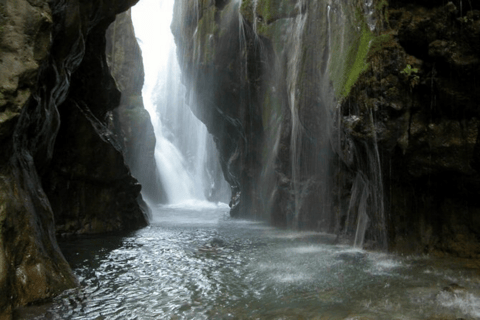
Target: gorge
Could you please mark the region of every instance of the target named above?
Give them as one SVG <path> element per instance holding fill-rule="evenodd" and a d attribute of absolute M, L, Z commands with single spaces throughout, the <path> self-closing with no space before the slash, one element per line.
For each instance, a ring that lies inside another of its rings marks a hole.
<path fill-rule="evenodd" d="M 4 0 L 0 2 L 0 237 L 0 319 L 22 318 L 23 306 L 53 301 L 50 318 L 78 318 L 102 316 L 89 302 L 121 288 L 132 288 L 124 294 L 139 298 L 103 312 L 110 318 L 131 316 L 193 318 L 239 318 L 322 317 L 339 318 L 383 319 L 393 309 L 396 317 L 425 319 L 479 318 L 478 260 L 480 252 L 479 143 L 480 4 L 474 1 L 344 0 L 174 0 L 173 11 L 171 30 L 177 49 L 164 55 L 149 50 L 144 39 L 137 44 L 129 10 L 138 0 Z M 461 268 L 417 255 L 463 259 Z M 80 283 L 84 292 L 67 291 L 68 306 L 53 298 Z M 390 302 L 377 295 L 385 283 L 392 287 Z M 429 306 L 423 315 L 414 315 L 417 306 Z M 191 198 L 203 201 L 168 207 Z M 299 302 L 286 306 L 276 305 L 276 300 Z M 138 301 L 152 297 L 150 309 Z M 142 64 L 157 60 L 161 69 Z M 146 24 L 152 36 L 161 34 Z M 362 289 L 373 294 L 361 299 Z M 162 84 L 159 74 L 170 74 Z M 153 288 L 146 296 L 139 292 Z M 250 311 L 240 310 L 247 303 Z"/>

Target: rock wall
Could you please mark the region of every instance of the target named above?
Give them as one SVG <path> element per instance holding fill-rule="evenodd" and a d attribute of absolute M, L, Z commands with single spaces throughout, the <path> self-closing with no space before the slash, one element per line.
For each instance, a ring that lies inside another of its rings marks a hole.
<path fill-rule="evenodd" d="M 329 1 L 284 0 L 274 4 L 271 0 L 219 0 L 191 1 L 177 0 L 172 30 L 175 36 L 185 84 L 199 104 L 194 111 L 215 137 L 226 179 L 232 187 L 231 216 L 253 217 L 270 220 L 277 225 L 333 232 L 354 244 L 405 252 L 449 254 L 465 257 L 479 257 L 478 182 L 478 128 L 479 22 L 479 5 L 470 1 L 442 3 L 434 1 Z"/>
<path fill-rule="evenodd" d="M 137 1 L 133 0 L 58 1 L 4 0 L 0 3 L 0 141 L 2 151 L 0 158 L 0 319 L 9 319 L 13 308 L 47 299 L 78 283 L 56 244 L 55 231 L 70 233 L 95 232 L 136 228 L 146 224 L 145 217 L 137 202 L 141 188 L 125 166 L 121 151 L 108 127 L 112 110 L 120 103 L 120 94 L 107 66 L 105 52 L 106 45 L 105 31 L 117 14 L 126 10 Z"/>
<path fill-rule="evenodd" d="M 121 92 L 120 106 L 112 112 L 113 130 L 116 134 L 127 163 L 134 177 L 138 179 L 142 186 L 142 194 L 154 203 L 166 202 L 164 189 L 162 185 L 154 157 L 156 140 L 149 113 L 144 108 L 142 96 L 142 89 L 144 81 L 144 69 L 141 51 L 136 39 L 131 18 L 131 13 L 128 11 L 118 15 L 116 19 L 107 30 L 107 61 L 118 88 Z"/>
<path fill-rule="evenodd" d="M 408 1 L 393 1 L 385 13 L 388 18 L 388 33 L 393 38 L 385 43 L 385 48 L 372 59 L 371 73 L 367 72 L 352 96 L 358 101 L 365 101 L 375 109 L 377 134 L 383 161 L 382 165 L 385 176 L 385 189 L 389 242 L 392 249 L 409 252 L 436 253 L 478 258 L 480 254 L 480 230 L 478 192 L 479 181 L 478 127 L 480 94 L 478 90 L 480 69 L 480 3 L 456 1 L 443 4 L 426 1 L 415 3 Z M 372 73 L 377 78 L 366 80 Z"/>

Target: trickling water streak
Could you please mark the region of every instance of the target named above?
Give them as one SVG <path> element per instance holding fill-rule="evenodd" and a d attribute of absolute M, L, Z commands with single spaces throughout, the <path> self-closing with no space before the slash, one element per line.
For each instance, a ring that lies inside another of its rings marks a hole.
<path fill-rule="evenodd" d="M 290 96 L 290 109 L 292 120 L 292 129 L 290 150 L 292 159 L 292 177 L 294 193 L 294 221 L 292 221 L 294 227 L 298 227 L 301 205 L 302 186 L 301 185 L 301 172 L 300 157 L 302 157 L 302 136 L 305 131 L 299 118 L 298 111 L 298 104 L 296 100 L 299 80 L 297 77 L 301 74 L 301 60 L 303 49 L 302 35 L 306 22 L 306 16 L 300 14 L 296 20 L 294 32 L 292 34 L 292 41 L 294 45 L 291 62 L 290 60 L 289 65 L 290 73 L 287 77 L 287 85 Z"/>
<path fill-rule="evenodd" d="M 376 20 L 374 16 L 374 11 L 375 9 L 373 5 L 373 0 L 366 0 L 364 4 L 364 11 L 367 23 L 369 27 L 372 32 L 375 30 L 376 26 Z"/>
<path fill-rule="evenodd" d="M 297 111 L 295 108 L 295 93 L 291 91 L 290 98 L 290 102 L 292 110 L 292 132 L 291 143 L 292 165 L 292 174 L 293 186 L 295 195 L 295 199 L 294 218 L 295 219 L 294 223 L 298 223 L 300 200 L 299 194 L 300 194 L 299 182 L 300 178 L 299 175 L 299 171 L 300 167 L 298 154 L 301 149 L 300 143 L 301 143 L 299 136 L 298 127 L 299 122 L 298 117 Z"/>
<path fill-rule="evenodd" d="M 385 219 L 383 195 L 383 184 L 380 159 L 373 115 L 373 111 L 371 109 L 369 115 L 371 125 L 373 146 L 367 143 L 364 146 L 366 150 L 367 158 L 360 171 L 358 172 L 352 187 L 352 191 L 347 219 L 347 228 L 352 217 L 352 212 L 356 212 L 357 222 L 354 246 L 359 248 L 363 247 L 366 229 L 370 227 L 379 246 L 386 249 L 386 242 Z"/>
<path fill-rule="evenodd" d="M 370 119 L 372 126 L 372 133 L 374 141 L 375 157 L 375 162 L 374 160 L 375 167 L 373 168 L 374 172 L 374 178 L 376 179 L 373 192 L 374 202 L 374 206 L 377 222 L 377 226 L 376 226 L 380 233 L 379 238 L 381 246 L 386 250 L 387 243 L 387 239 L 385 221 L 384 199 L 383 195 L 384 191 L 383 182 L 382 171 L 380 159 L 380 155 L 378 147 L 378 143 L 375 128 L 375 124 L 373 115 L 373 111 L 374 110 L 370 109 Z"/>
<path fill-rule="evenodd" d="M 356 235 L 355 236 L 354 247 L 358 248 L 362 248 L 364 243 L 365 235 L 368 226 L 369 218 L 366 212 L 367 201 L 368 197 L 368 188 L 364 186 L 361 198 L 358 208 L 358 216 L 357 221 L 358 219 Z"/>

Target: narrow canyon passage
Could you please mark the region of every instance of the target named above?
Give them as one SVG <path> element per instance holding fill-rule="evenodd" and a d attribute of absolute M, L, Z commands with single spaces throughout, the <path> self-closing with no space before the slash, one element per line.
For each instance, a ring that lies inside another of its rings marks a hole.
<path fill-rule="evenodd" d="M 195 117 L 190 108 L 189 104 L 195 104 L 194 100 L 187 102 L 188 94 L 181 78 L 181 72 L 177 60 L 176 48 L 173 36 L 170 29 L 173 13 L 174 0 L 163 1 L 149 0 L 143 0 L 133 7 L 131 12 L 136 38 L 141 48 L 145 73 L 145 79 L 142 93 L 144 108 L 149 112 L 155 134 L 156 143 L 155 150 L 155 158 L 160 177 L 165 190 L 167 203 L 179 203 L 189 201 L 219 201 L 228 202 L 230 193 L 229 188 L 222 175 L 217 152 L 212 137 L 203 123 Z"/>
<path fill-rule="evenodd" d="M 478 319 L 480 315 L 480 279 L 475 269 L 469 269 L 468 263 L 451 259 L 436 259 L 425 257 L 404 257 L 364 251 L 345 245 L 334 245 L 335 236 L 321 233 L 279 230 L 264 223 L 229 218 L 227 205 L 192 206 L 184 205 L 170 205 L 155 209 L 150 227 L 125 235 L 92 236 L 59 243 L 82 286 L 67 292 L 54 300 L 46 313 L 29 319 L 256 319 L 365 319 L 373 320 L 398 319 Z"/>
<path fill-rule="evenodd" d="M 57 319 L 222 319 L 480 320 L 480 1 L 381 0 L 1 0 L 0 5 L 0 243 L 0 320 Z"/>
<path fill-rule="evenodd" d="M 467 261 L 417 256 L 403 257 L 361 250 L 368 224 L 367 201 L 378 201 L 371 190 L 383 188 L 358 176 L 353 184 L 350 205 L 362 217 L 354 224 L 355 238 L 353 243 L 333 234 L 317 232 L 301 232 L 274 228 L 267 223 L 232 219 L 229 214 L 229 189 L 223 178 L 219 186 L 213 177 L 217 175 L 221 165 L 208 166 L 218 155 L 205 126 L 191 113 L 197 103 L 183 85 L 173 36 L 170 30 L 174 1 L 143 0 L 131 10 L 137 38 L 142 49 L 145 72 L 143 102 L 151 117 L 156 139 L 155 159 L 167 198 L 167 205 L 151 205 L 150 227 L 127 234 L 87 237 L 60 242 L 61 249 L 81 282 L 81 287 L 67 292 L 56 299 L 39 318 L 58 319 L 364 319 L 374 320 L 395 319 L 476 319 L 480 317 L 480 278 L 476 268 Z M 296 181 L 303 167 L 300 141 L 305 129 L 298 119 L 293 119 L 292 139 L 293 173 L 292 181 Z M 378 150 L 365 159 L 371 175 L 380 175 Z M 297 196 L 294 205 L 301 208 L 302 198 Z M 293 188 L 301 194 L 304 187 L 299 184 Z M 203 59 L 199 48 L 194 59 Z"/>

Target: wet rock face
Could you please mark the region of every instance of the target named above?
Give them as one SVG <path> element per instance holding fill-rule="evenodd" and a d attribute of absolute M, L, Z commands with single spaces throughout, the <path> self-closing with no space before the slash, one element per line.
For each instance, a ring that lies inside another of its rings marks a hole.
<path fill-rule="evenodd" d="M 258 8 L 253 8 L 253 2 L 227 1 L 195 5 L 184 1 L 177 1 L 172 29 L 176 39 L 180 64 L 183 68 L 185 85 L 191 89 L 191 99 L 196 101 L 193 112 L 206 124 L 209 131 L 215 136 L 225 176 L 232 188 L 231 216 L 253 217 L 272 220 L 275 224 L 282 225 L 310 224 L 310 213 L 316 206 L 320 207 L 318 194 L 325 187 L 319 180 L 326 172 L 326 166 L 318 165 L 318 158 L 329 154 L 323 139 L 316 140 L 310 138 L 323 129 L 314 122 L 322 123 L 324 109 L 307 108 L 308 105 L 317 105 L 324 97 L 314 88 L 316 73 L 305 70 L 309 61 L 311 69 L 320 68 L 322 54 L 319 47 L 312 46 L 313 35 L 297 38 L 288 35 L 302 18 L 312 22 L 326 12 L 312 4 L 310 10 L 317 13 L 308 18 L 300 13 L 295 2 L 289 2 L 277 12 L 270 12 L 267 2 L 258 4 Z M 264 14 L 254 18 L 253 10 L 264 10 Z M 302 90 L 318 92 L 311 95 L 304 95 Z M 302 46 L 309 48 L 303 57 Z M 291 156 L 290 147 L 295 149 L 295 157 Z M 291 169 L 295 162 L 295 170 Z"/>
<path fill-rule="evenodd" d="M 230 1 L 193 3 L 177 0 L 173 28 L 185 83 L 199 103 L 193 110 L 216 138 L 225 174 L 232 187 L 232 215 L 261 217 L 280 225 L 321 230 L 353 238 L 358 233 L 361 219 L 367 220 L 366 242 L 368 246 L 406 252 L 432 252 L 478 258 L 480 229 L 478 222 L 478 128 L 480 21 L 478 4 L 471 2 L 405 1 L 401 0 L 365 2 L 287 1 L 274 5 L 269 1 Z"/>
<path fill-rule="evenodd" d="M 175 18 L 171 28 L 176 38 L 179 62 L 184 71 L 184 82 L 187 87 L 191 107 L 194 114 L 205 123 L 215 142 L 220 154 L 220 161 L 225 178 L 232 188 L 232 199 L 231 203 L 233 216 L 251 216 L 250 210 L 255 210 L 255 196 L 256 192 L 255 179 L 260 169 L 259 159 L 262 131 L 261 114 L 257 108 L 263 87 L 259 85 L 263 67 L 260 51 L 249 50 L 246 48 L 253 48 L 252 33 L 249 29 L 243 30 L 245 37 L 240 43 L 238 36 L 240 28 L 238 17 L 238 5 L 231 1 L 220 1 L 198 5 L 185 1 L 176 1 L 175 6 Z M 197 17 L 196 10 L 201 14 Z M 196 90 L 189 90 L 194 86 Z"/>
<path fill-rule="evenodd" d="M 384 32 L 391 35 L 390 40 L 386 41 L 383 48 L 371 57 L 371 68 L 367 70 L 343 105 L 344 121 L 355 116 L 358 120 L 354 126 L 347 125 L 348 131 L 343 140 L 355 145 L 371 140 L 363 128 L 373 127 L 368 112 L 373 116 L 373 124 L 379 149 L 384 185 L 386 221 L 389 248 L 397 251 L 449 254 L 465 257 L 479 257 L 480 226 L 476 218 L 479 207 L 478 196 L 478 127 L 479 123 L 477 79 L 480 71 L 479 31 L 478 11 L 474 8 L 452 3 L 441 5 L 414 5 L 396 1 L 386 14 L 389 23 Z M 349 164 L 350 169 L 355 170 L 355 165 Z"/>
<path fill-rule="evenodd" d="M 142 94 L 142 89 L 144 81 L 144 69 L 141 51 L 136 39 L 133 28 L 130 11 L 117 15 L 115 22 L 111 24 L 107 31 L 107 60 L 112 74 L 121 93 L 120 105 L 112 113 L 112 128 L 116 135 L 116 139 L 121 147 L 126 162 L 131 170 L 134 177 L 138 179 L 142 186 L 142 193 L 151 201 L 155 203 L 166 202 L 165 194 L 158 172 L 154 156 L 156 139 L 149 114 L 143 105 Z"/>
<path fill-rule="evenodd" d="M 479 100 L 480 96 L 477 79 L 480 74 L 480 20 L 479 11 L 466 4 L 462 7 L 450 3 L 442 7 L 433 8 L 427 11 L 414 10 L 412 18 L 404 14 L 405 20 L 400 19 L 399 41 L 407 53 L 419 59 L 419 84 L 414 86 L 411 91 L 413 104 L 407 109 L 410 113 L 409 143 L 403 159 L 396 157 L 397 171 L 409 170 L 409 179 L 394 179 L 409 186 L 403 191 L 407 197 L 414 190 L 412 209 L 421 212 L 420 216 L 412 216 L 414 223 L 420 227 L 418 232 L 425 251 L 438 251 L 468 257 L 478 257 L 480 253 L 480 228 L 476 217 L 479 208 L 478 195 L 479 176 L 478 171 L 479 156 L 478 151 Z M 421 46 L 422 50 L 415 51 L 408 39 L 411 33 L 413 38 L 420 36 L 419 23 L 425 24 L 425 19 L 429 19 L 426 27 L 428 34 Z M 402 194 L 395 193 L 391 201 L 397 203 Z M 402 234 L 401 240 L 393 243 L 404 245 Z"/>
<path fill-rule="evenodd" d="M 43 176 L 43 185 L 54 211 L 57 234 L 72 234 L 97 233 L 138 228 L 145 225 L 145 218 L 137 202 L 141 188 L 137 181 L 131 176 L 114 135 L 107 126 L 109 112 L 119 104 L 120 94 L 109 72 L 105 57 L 101 52 L 105 47 L 104 28 L 100 33 L 90 33 L 86 46 L 86 52 L 81 64 L 71 78 L 71 86 L 68 98 L 59 108 L 61 123 L 55 144 L 52 160 Z"/>
<path fill-rule="evenodd" d="M 129 8 L 135 1 L 106 0 L 102 1 L 42 1 L 7 0 L 0 3 L 0 146 L 2 150 L 0 160 L 0 318 L 10 318 L 12 308 L 52 297 L 67 288 L 74 286 L 77 282 L 55 241 L 55 218 L 60 222 L 59 229 L 84 232 L 98 232 L 145 226 L 145 218 L 136 201 L 140 188 L 129 172 L 107 126 L 108 115 L 119 103 L 120 95 L 110 75 L 105 56 L 105 30 L 114 19 L 116 14 Z"/>
<path fill-rule="evenodd" d="M 111 113 L 120 103 L 121 95 L 107 65 L 105 50 L 106 46 L 105 33 L 107 27 L 114 17 L 114 12 L 107 11 L 108 16 L 96 22 L 84 36 L 84 46 L 82 58 L 71 77 L 69 91 L 65 101 L 58 106 L 61 123 L 53 152 L 53 158 L 43 173 L 43 184 L 53 209 L 57 226 L 57 233 L 62 234 L 94 233 L 137 228 L 146 224 L 145 217 L 137 202 L 141 188 L 137 181 L 130 176 L 130 172 L 124 162 L 121 148 L 108 126 L 112 117 Z"/>

